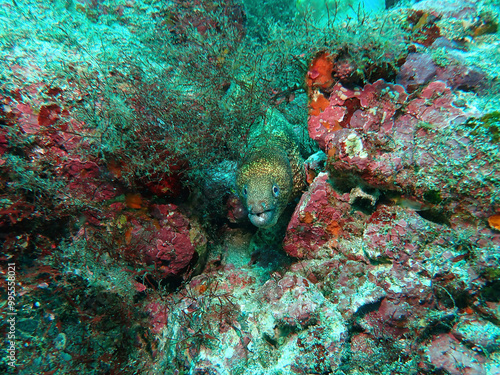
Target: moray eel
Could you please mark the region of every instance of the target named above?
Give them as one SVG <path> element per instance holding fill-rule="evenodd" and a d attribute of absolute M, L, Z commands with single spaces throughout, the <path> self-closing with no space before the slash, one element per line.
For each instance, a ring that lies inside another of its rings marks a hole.
<path fill-rule="evenodd" d="M 288 204 L 300 195 L 305 186 L 305 176 L 304 161 L 301 155 L 298 141 L 289 124 L 279 112 L 269 112 L 265 120 L 260 124 L 256 125 L 256 130 L 249 132 L 249 145 L 246 155 L 239 164 L 236 179 L 236 184 L 240 198 L 248 211 L 248 216 L 252 224 L 260 228 L 268 228 L 275 225 Z"/>

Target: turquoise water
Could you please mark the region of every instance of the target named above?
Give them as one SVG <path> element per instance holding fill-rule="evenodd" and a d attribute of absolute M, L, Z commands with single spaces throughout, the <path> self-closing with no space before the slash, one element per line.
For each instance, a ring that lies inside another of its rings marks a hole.
<path fill-rule="evenodd" d="M 499 38 L 497 1 L 250 1 L 168 1 L 140 0 L 22 1 L 0 1 L 0 207 L 2 351 L 1 373 L 46 374 L 500 374 L 500 185 Z"/>

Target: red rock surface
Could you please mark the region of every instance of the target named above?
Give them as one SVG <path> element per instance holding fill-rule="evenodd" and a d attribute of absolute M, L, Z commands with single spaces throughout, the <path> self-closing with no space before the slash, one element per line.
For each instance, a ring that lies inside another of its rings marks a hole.
<path fill-rule="evenodd" d="M 286 236 L 283 243 L 283 249 L 291 256 L 298 258 L 314 258 L 331 256 L 337 247 L 339 239 L 348 239 L 360 234 L 358 226 L 363 217 L 362 213 L 351 213 L 352 208 L 349 202 L 349 194 L 338 194 L 329 183 L 328 173 L 320 173 L 309 187 L 308 191 L 303 195 L 289 223 Z"/>

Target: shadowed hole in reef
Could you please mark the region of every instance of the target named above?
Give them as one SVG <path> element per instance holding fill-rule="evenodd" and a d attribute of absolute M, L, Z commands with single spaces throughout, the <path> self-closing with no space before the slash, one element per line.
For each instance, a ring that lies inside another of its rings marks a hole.
<path fill-rule="evenodd" d="M 421 211 L 416 211 L 417 214 L 423 218 L 434 223 L 442 225 L 450 226 L 450 224 L 449 220 L 445 215 L 445 214 L 436 210 L 425 210 Z"/>
<path fill-rule="evenodd" d="M 483 287 L 480 293 L 482 299 L 489 302 L 500 302 L 500 280 L 493 280 L 495 281 L 487 282 L 485 286 L 486 287 Z"/>
<path fill-rule="evenodd" d="M 457 315 L 451 314 L 442 317 L 436 320 L 430 322 L 423 330 L 420 335 L 417 339 L 417 342 L 422 342 L 433 336 L 444 333 L 448 333 L 452 328 L 457 318 Z"/>
<path fill-rule="evenodd" d="M 300 328 L 297 326 L 285 325 L 281 326 L 277 325 L 274 330 L 276 335 L 273 337 L 267 333 L 264 333 L 262 337 L 267 343 L 276 348 L 280 347 L 280 346 L 286 342 L 285 338 L 286 338 L 291 334 L 299 332 Z"/>
<path fill-rule="evenodd" d="M 362 212 L 367 215 L 372 215 L 375 210 L 376 207 L 371 199 L 367 197 L 357 197 L 352 204 L 352 206 L 354 210 L 358 210 Z"/>
<path fill-rule="evenodd" d="M 376 311 L 380 308 L 383 298 L 380 298 L 380 299 L 374 302 L 370 303 L 368 303 L 360 307 L 354 315 L 355 319 L 357 317 L 362 317 L 367 314 L 371 312 Z"/>
<path fill-rule="evenodd" d="M 251 254 L 251 259 L 250 264 L 259 266 L 271 270 L 268 272 L 273 272 L 278 270 L 291 264 L 293 260 L 283 252 L 281 248 L 274 248 L 269 246 L 267 247 L 260 248 Z"/>
<path fill-rule="evenodd" d="M 450 282 L 447 286 L 446 284 L 446 288 L 438 284 L 438 280 L 436 278 L 434 282 L 436 286 L 434 289 L 434 293 L 437 299 L 443 305 L 447 308 L 451 309 L 456 307 L 461 309 L 466 307 L 470 305 L 472 301 L 470 295 L 467 290 L 464 290 L 464 286 L 459 283 Z"/>
<path fill-rule="evenodd" d="M 472 300 L 470 294 L 466 291 L 465 290 L 460 292 L 453 296 L 454 298 L 455 304 L 458 308 L 462 309 L 467 307 L 471 305 Z"/>

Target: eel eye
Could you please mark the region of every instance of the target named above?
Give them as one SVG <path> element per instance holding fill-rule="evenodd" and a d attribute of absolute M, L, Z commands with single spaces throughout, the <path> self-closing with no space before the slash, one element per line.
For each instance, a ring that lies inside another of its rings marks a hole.
<path fill-rule="evenodd" d="M 248 190 L 247 192 L 247 188 L 246 185 L 243 189 L 243 191 L 242 191 L 244 196 L 247 196 Z"/>
<path fill-rule="evenodd" d="M 272 189 L 274 195 L 276 198 L 279 194 L 279 187 L 276 185 L 274 185 Z"/>

